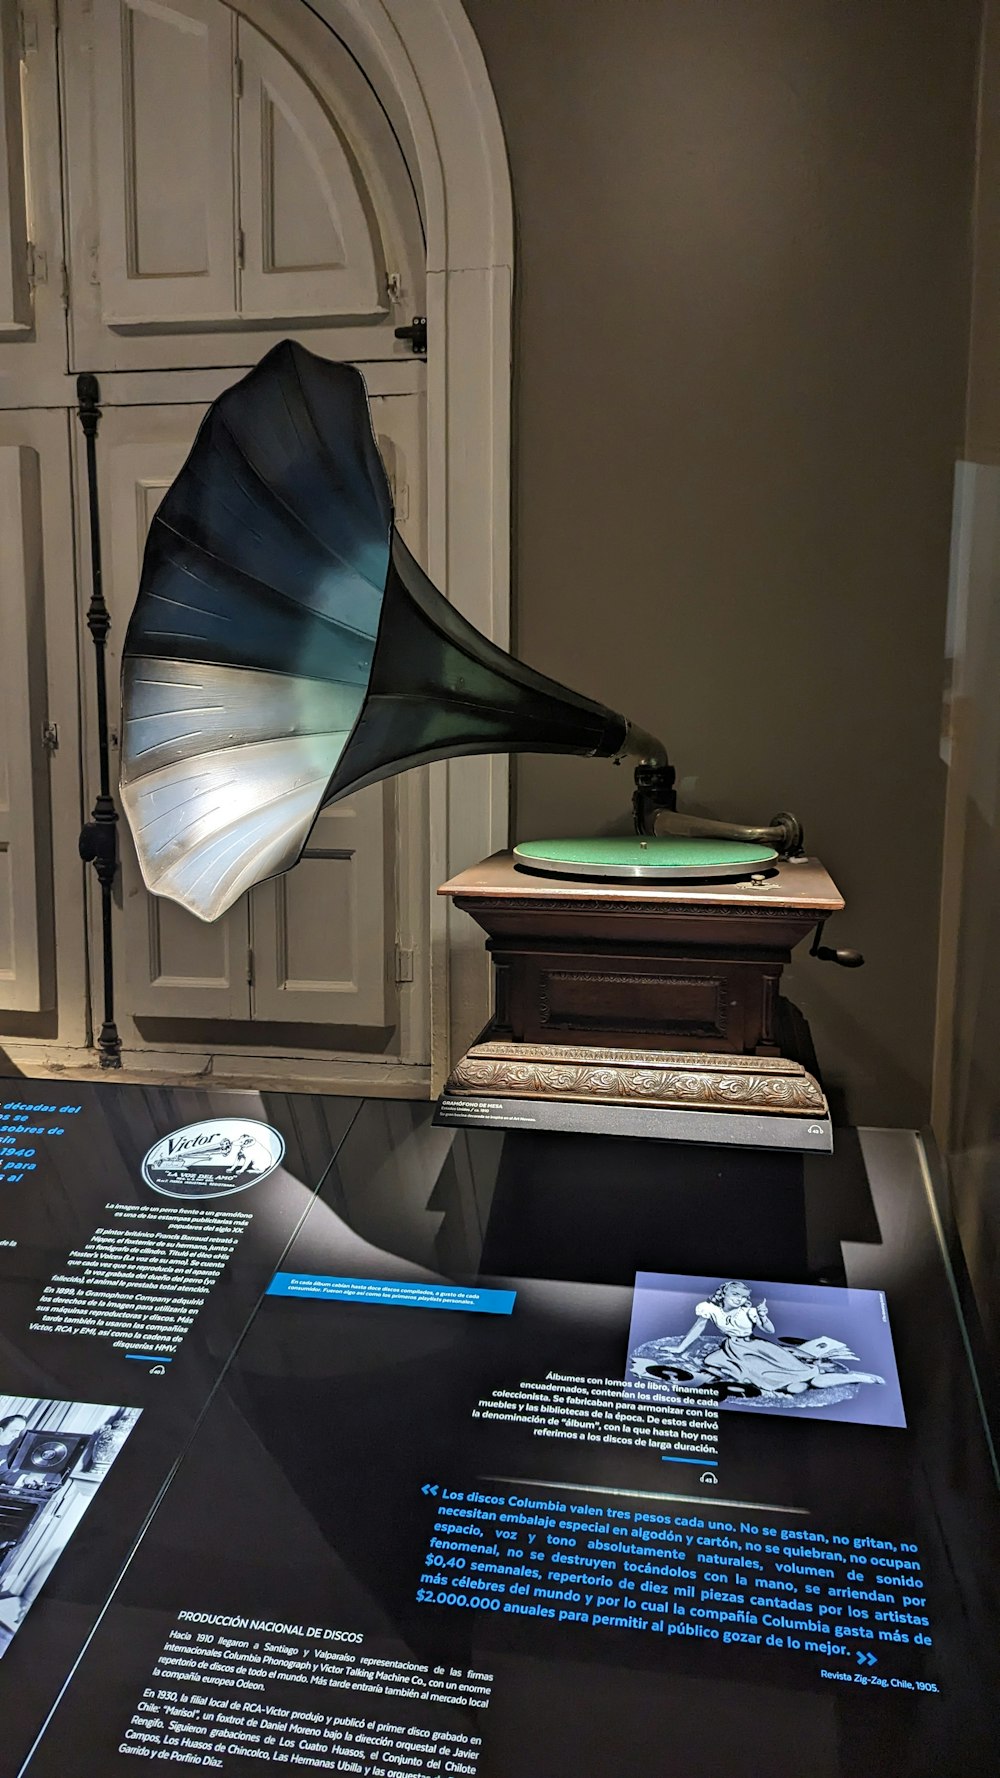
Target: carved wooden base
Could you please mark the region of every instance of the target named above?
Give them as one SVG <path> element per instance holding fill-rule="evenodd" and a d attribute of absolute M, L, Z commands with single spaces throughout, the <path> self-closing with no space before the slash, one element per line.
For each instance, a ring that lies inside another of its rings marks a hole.
<path fill-rule="evenodd" d="M 502 1097 L 718 1111 L 824 1118 L 828 1115 L 825 1097 L 817 1081 L 801 1064 L 781 1057 L 758 1057 L 493 1040 L 474 1045 L 453 1070 L 446 1087 L 446 1096 L 458 1097 L 490 1094 Z"/>

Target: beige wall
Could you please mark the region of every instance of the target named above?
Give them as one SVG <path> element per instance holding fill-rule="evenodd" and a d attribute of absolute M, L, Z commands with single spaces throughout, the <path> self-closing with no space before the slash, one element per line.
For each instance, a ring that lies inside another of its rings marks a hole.
<path fill-rule="evenodd" d="M 829 937 L 867 952 L 865 971 L 801 964 L 794 993 L 810 1018 L 827 1076 L 848 1083 L 853 1113 L 864 1121 L 922 1121 L 928 1107 L 943 794 L 938 742 L 952 475 L 963 426 L 978 0 L 465 0 L 489 66 L 509 146 L 518 222 L 516 369 L 516 649 L 533 664 L 624 709 L 667 739 L 691 804 L 744 821 L 792 807 L 851 903 Z M 527 758 L 517 767 L 517 835 L 606 830 L 624 810 L 628 781 L 601 763 Z"/>
<path fill-rule="evenodd" d="M 1000 463 L 1000 5 L 997 0 L 985 0 L 980 69 L 974 221 L 974 244 L 966 419 L 965 458 L 982 463 Z"/>
<path fill-rule="evenodd" d="M 965 619 L 957 628 L 952 756 L 947 795 L 938 1042 L 935 1071 L 935 1129 L 948 1158 L 955 1214 L 995 1360 L 1000 1354 L 1000 1311 L 997 1300 L 997 1269 L 1000 1256 L 1000 562 L 1000 2 L 987 0 L 983 41 L 974 238 L 974 261 L 963 496 L 958 507 L 957 590 Z"/>

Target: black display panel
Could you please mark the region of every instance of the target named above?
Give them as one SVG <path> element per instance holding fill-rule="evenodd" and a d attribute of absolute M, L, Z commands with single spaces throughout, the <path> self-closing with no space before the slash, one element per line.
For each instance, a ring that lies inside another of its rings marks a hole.
<path fill-rule="evenodd" d="M 4 1728 L 0 1771 L 17 1772 L 173 1470 L 358 1108 L 356 1100 L 19 1079 L 0 1081 L 0 1675 Z"/>
<path fill-rule="evenodd" d="M 161 1489 L 144 1413 L 105 1468 L 98 1499 L 0 1662 L 3 1717 L 25 1749 L 7 1769 L 40 1778 L 188 1768 L 242 1774 L 279 1769 L 473 1778 L 705 1777 L 730 1770 L 776 1778 L 995 1772 L 998 1483 L 919 1141 L 908 1132 L 839 1132 L 834 1157 L 747 1154 L 606 1139 L 437 1129 L 428 1106 L 365 1101 L 291 1238 L 255 1277 L 257 1296 L 201 1401 L 193 1434 Z M 78 1546 L 104 1610 L 80 1613 L 71 1655 L 44 1614 Z M 51 1711 L 18 1682 L 60 1646 L 64 1682 Z M 112 1506 L 135 1510 L 146 1488 L 146 1518 L 126 1566 L 112 1530 Z M 184 1344 L 209 1327 L 232 1285 L 222 1272 Z M 332 1150 L 336 1101 L 284 1101 L 312 1111 Z M 16 1478 L 26 1430 L 13 1422 L 11 1457 L 0 1456 L 0 1541 L 6 1463 Z M 40 1425 L 38 1444 L 58 1473 L 60 1432 Z M 82 1401 L 117 1403 L 102 1367 Z M 263 1213 L 267 1175 L 234 1196 Z M 271 1100 L 255 1100 L 273 1126 L 292 1142 Z M 147 1401 L 163 1382 L 134 1364 Z M 145 1124 L 129 1155 L 150 1148 Z"/>

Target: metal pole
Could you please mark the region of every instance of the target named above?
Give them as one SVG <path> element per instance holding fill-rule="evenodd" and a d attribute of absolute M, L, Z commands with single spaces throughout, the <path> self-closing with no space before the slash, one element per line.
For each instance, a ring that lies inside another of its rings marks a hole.
<path fill-rule="evenodd" d="M 86 619 L 95 649 L 99 765 L 99 789 L 90 820 L 81 831 L 79 845 L 81 858 L 94 864 L 101 892 L 104 1015 L 98 1040 L 100 1067 L 121 1068 L 121 1041 L 114 1018 L 114 973 L 112 919 L 112 890 L 118 864 L 117 837 L 118 814 L 111 796 L 110 757 L 106 672 L 106 644 L 111 621 L 103 590 L 100 523 L 97 474 L 96 439 L 101 415 L 99 386 L 95 376 L 86 372 L 77 378 L 78 414 L 85 438 L 91 561 L 91 595 Z"/>

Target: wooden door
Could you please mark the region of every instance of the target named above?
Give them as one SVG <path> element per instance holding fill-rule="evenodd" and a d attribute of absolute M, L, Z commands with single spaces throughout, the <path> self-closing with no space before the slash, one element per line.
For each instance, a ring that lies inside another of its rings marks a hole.
<path fill-rule="evenodd" d="M 398 862 L 393 838 L 396 816 L 397 786 L 374 785 L 321 811 L 299 864 L 289 873 L 259 886 L 251 893 L 253 1014 L 260 1019 L 321 1023 L 348 1028 L 392 1028 L 398 1020 L 397 979 L 413 981 L 412 963 L 397 958 L 396 919 Z M 422 399 L 412 396 L 372 398 L 373 422 L 392 490 L 400 532 L 418 558 L 423 554 Z"/>
<path fill-rule="evenodd" d="M 0 412 L 0 1010 L 4 1035 L 81 1044 L 86 1038 L 85 935 L 81 916 L 83 873 L 77 843 L 81 819 L 76 654 L 72 616 L 74 575 L 69 421 L 65 411 L 20 409 Z"/>
<path fill-rule="evenodd" d="M 0 704 L 0 1008 L 37 1013 L 50 1005 L 53 989 L 51 914 L 50 824 L 48 767 L 44 746 L 46 711 L 45 588 L 42 546 L 39 455 L 29 444 L 0 442 L 0 536 L 3 540 L 3 573 L 0 588 L 0 655 L 8 676 L 7 692 Z"/>
<path fill-rule="evenodd" d="M 106 324 L 123 328 L 177 317 L 200 322 L 232 322 L 237 311 L 234 127 L 231 96 L 235 53 L 235 15 L 217 0 L 96 0 L 93 17 L 96 40 L 93 123 L 96 156 L 101 300 Z"/>
<path fill-rule="evenodd" d="M 16 0 L 0 0 L 0 337 L 17 338 L 30 330 L 32 323 L 31 267 L 29 250 L 28 189 L 21 79 L 23 56 Z"/>
<path fill-rule="evenodd" d="M 47 379 L 56 380 L 66 368 L 65 302 L 67 297 L 63 243 L 59 113 L 56 77 L 55 0 L 0 0 L 0 408 L 50 405 L 51 398 L 42 392 Z"/>
<path fill-rule="evenodd" d="M 388 120 L 348 51 L 303 7 L 280 0 L 245 0 L 239 12 L 219 0 L 96 0 L 67 7 L 62 31 L 62 73 L 70 275 L 70 356 L 74 367 L 97 370 L 251 364 L 290 327 L 337 329 L 337 357 L 405 359 L 406 348 L 393 338 L 393 322 L 425 308 L 422 234 L 411 182 Z M 291 36 L 302 60 L 295 62 L 274 40 Z"/>
<path fill-rule="evenodd" d="M 392 330 L 426 308 L 423 235 L 412 183 L 395 132 L 355 59 L 309 8 L 275 0 L 76 0 L 57 8 L 57 0 L 0 0 L 0 520 L 4 545 L 0 660 L 0 1031 L 59 1048 L 59 1060 L 88 1041 L 89 1004 L 100 1006 L 100 950 L 95 877 L 80 865 L 76 838 L 97 792 L 93 648 L 83 620 L 90 593 L 83 450 L 67 370 L 98 373 L 103 411 L 98 441 L 106 591 L 112 613 L 108 689 L 115 708 L 120 644 L 136 592 L 145 528 L 186 453 L 205 404 L 289 332 L 314 350 L 364 365 L 390 474 L 397 480 L 401 527 L 419 559 L 424 559 L 424 366 Z M 393 1063 L 426 1062 L 429 1052 L 427 775 L 419 771 L 323 812 L 295 873 L 257 890 L 215 928 L 146 893 L 125 822 L 120 823 L 122 871 L 114 892 L 117 1010 L 125 1048 L 221 1048 L 228 1034 L 249 1052 L 377 1056 Z"/>
<path fill-rule="evenodd" d="M 268 320 L 278 317 L 379 317 L 386 312 L 388 298 L 378 230 L 373 229 L 364 196 L 336 121 L 301 75 L 262 33 L 241 17 L 237 29 L 238 78 L 239 308 L 242 318 Z"/>
<path fill-rule="evenodd" d="M 123 1014 L 212 1020 L 249 1017 L 249 916 L 246 896 L 215 924 L 206 924 L 169 901 L 146 893 L 127 823 L 120 820 L 121 900 L 116 936 L 125 963 L 117 995 Z M 105 408 L 98 433 L 98 457 L 105 564 L 104 590 L 111 617 L 107 656 L 109 698 L 114 744 L 113 760 L 117 776 L 118 706 L 122 642 L 137 591 L 146 532 L 159 503 L 188 453 L 205 407 L 181 404 L 175 406 Z M 84 684 L 89 684 L 89 638 L 83 637 Z M 81 539 L 81 568 L 86 563 L 86 537 Z M 79 453 L 79 475 L 85 475 L 82 446 Z"/>
<path fill-rule="evenodd" d="M 337 1047 L 349 1051 L 363 1032 L 392 1032 L 398 1021 L 396 788 L 379 784 L 321 811 L 300 862 L 291 872 L 256 887 L 216 922 L 206 923 L 145 889 L 127 823 L 121 822 L 121 903 L 116 922 L 125 965 L 117 996 L 123 1017 L 334 1026 L 343 1038 Z M 121 644 L 137 592 L 145 536 L 156 508 L 183 463 L 205 409 L 203 404 L 105 407 L 97 441 L 105 562 L 105 594 L 111 615 L 107 669 L 113 710 L 120 676 Z M 375 397 L 372 416 L 401 514 L 400 527 L 413 549 L 423 549 L 421 397 Z M 88 671 L 89 638 L 83 637 L 83 666 Z M 118 725 L 113 719 L 113 739 L 117 751 Z"/>

